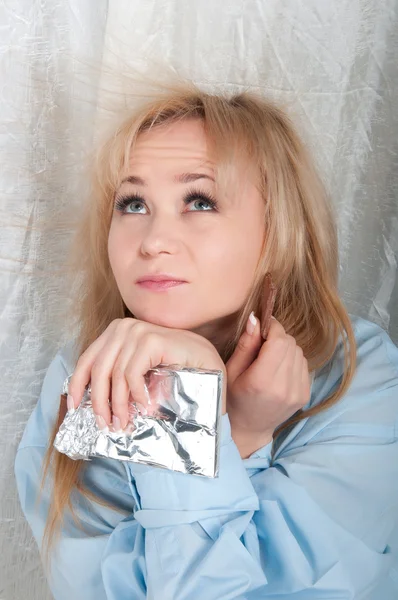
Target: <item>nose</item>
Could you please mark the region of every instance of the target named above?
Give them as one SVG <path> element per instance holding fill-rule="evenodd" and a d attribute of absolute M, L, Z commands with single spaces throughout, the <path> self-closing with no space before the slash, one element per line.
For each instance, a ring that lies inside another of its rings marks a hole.
<path fill-rule="evenodd" d="M 162 253 L 175 254 L 178 250 L 180 243 L 178 227 L 175 217 L 163 215 L 158 215 L 153 218 L 142 232 L 141 249 L 141 253 L 146 256 L 156 255 Z"/>

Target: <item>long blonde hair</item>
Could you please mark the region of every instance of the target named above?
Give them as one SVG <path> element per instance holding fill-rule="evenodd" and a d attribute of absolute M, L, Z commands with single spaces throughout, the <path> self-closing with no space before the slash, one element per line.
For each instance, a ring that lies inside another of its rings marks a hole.
<path fill-rule="evenodd" d="M 274 315 L 302 349 L 311 371 L 321 368 L 331 359 L 341 338 L 344 349 L 344 371 L 339 387 L 320 404 L 294 415 L 274 432 L 274 440 L 283 430 L 304 418 L 319 413 L 338 401 L 348 389 L 356 368 L 356 344 L 349 316 L 338 294 L 338 248 L 336 222 L 332 207 L 313 162 L 284 110 L 257 94 L 247 91 L 234 95 L 206 93 L 187 81 L 168 89 L 134 110 L 98 148 L 93 163 L 91 190 L 71 246 L 70 263 L 73 271 L 80 274 L 79 284 L 75 286 L 72 308 L 79 327 L 77 346 L 80 356 L 115 318 L 133 317 L 121 297 L 108 260 L 107 243 L 113 208 L 114 195 L 138 135 L 150 128 L 169 124 L 179 119 L 194 118 L 202 120 L 210 147 L 214 153 L 219 186 L 227 185 L 233 171 L 227 169 L 237 160 L 245 160 L 256 173 L 266 207 L 264 244 L 251 290 L 230 334 L 230 342 L 223 352 L 222 359 L 226 362 L 233 352 L 252 309 L 260 318 L 265 274 L 271 272 L 278 289 Z M 54 540 L 59 537 L 65 510 L 69 509 L 77 523 L 71 497 L 76 491 L 94 502 L 105 503 L 82 483 L 83 461 L 74 461 L 54 450 L 53 441 L 66 412 L 65 397 L 61 397 L 58 418 L 54 425 L 43 465 L 42 491 L 48 472 L 52 471 L 52 499 L 42 542 L 42 552 L 46 547 L 46 566 Z"/>

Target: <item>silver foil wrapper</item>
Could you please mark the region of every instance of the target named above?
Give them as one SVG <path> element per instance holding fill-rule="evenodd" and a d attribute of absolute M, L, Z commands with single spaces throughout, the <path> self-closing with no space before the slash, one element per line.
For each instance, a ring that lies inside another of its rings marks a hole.
<path fill-rule="evenodd" d="M 80 459 L 89 460 L 93 457 L 104 457 L 145 464 L 190 474 L 214 478 L 218 476 L 223 376 L 222 371 L 184 368 L 172 365 L 161 365 L 148 371 L 145 377 L 145 391 L 147 395 L 149 406 L 148 414 L 144 416 L 134 402 L 129 402 L 129 423 L 126 429 L 117 432 L 107 428 L 101 431 L 97 425 L 91 402 L 91 386 L 87 385 L 81 402 L 75 410 L 67 413 L 54 441 L 54 448 L 75 460 Z M 64 381 L 62 393 L 67 394 L 71 375 Z"/>

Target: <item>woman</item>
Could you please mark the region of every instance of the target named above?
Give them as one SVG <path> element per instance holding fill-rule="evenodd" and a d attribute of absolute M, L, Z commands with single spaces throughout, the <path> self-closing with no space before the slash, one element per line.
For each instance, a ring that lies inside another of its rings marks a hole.
<path fill-rule="evenodd" d="M 398 350 L 381 327 L 347 313 L 337 291 L 338 253 L 335 219 L 316 172 L 288 117 L 279 108 L 250 92 L 228 97 L 207 94 L 188 83 L 137 109 L 101 146 L 95 164 L 92 193 L 76 236 L 74 249 L 82 276 L 73 309 L 80 327 L 78 339 L 61 348 L 49 366 L 38 403 L 29 419 L 16 456 L 15 471 L 22 508 L 39 546 L 55 600 L 141 599 L 169 600 L 224 599 L 391 599 L 397 595 L 398 517 Z M 52 445 L 67 408 L 59 399 L 64 378 L 74 372 L 69 388 L 68 411 L 78 407 L 85 385 L 91 380 L 93 406 L 99 427 L 125 428 L 129 395 L 145 407 L 143 374 L 159 362 L 223 370 L 225 381 L 222 412 L 219 478 L 208 479 L 128 462 L 97 458 L 83 464 L 57 452 Z M 270 273 L 277 288 L 274 315 L 266 342 L 261 338 L 266 274 Z M 143 284 L 156 274 L 170 283 Z"/>

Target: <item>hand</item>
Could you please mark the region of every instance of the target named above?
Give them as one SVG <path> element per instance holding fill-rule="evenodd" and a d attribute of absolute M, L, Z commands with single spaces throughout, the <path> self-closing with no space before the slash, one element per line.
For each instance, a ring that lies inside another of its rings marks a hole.
<path fill-rule="evenodd" d="M 258 319 L 252 336 L 245 330 L 233 354 L 227 363 L 227 410 L 231 424 L 232 436 L 238 447 L 243 459 L 271 441 L 274 430 L 309 401 L 311 385 L 307 361 L 303 355 L 303 351 L 296 343 L 295 339 L 286 333 L 283 327 L 276 319 L 272 319 L 267 339 L 263 341 L 260 331 L 260 323 Z"/>
<path fill-rule="evenodd" d="M 73 407 L 77 407 L 82 399 L 85 386 L 91 381 L 91 395 L 93 411 L 105 421 L 101 425 L 109 425 L 111 421 L 111 411 L 107 399 L 111 399 L 114 430 L 124 429 L 128 423 L 128 405 L 130 393 L 133 401 L 140 404 L 145 408 L 149 407 L 144 385 L 145 381 L 144 377 L 148 370 L 162 364 L 177 365 L 185 367 L 222 370 L 224 377 L 222 408 L 222 414 L 226 413 L 226 371 L 225 366 L 215 347 L 204 337 L 189 331 L 167 328 L 131 318 L 113 320 L 105 331 L 94 341 L 80 357 L 69 384 L 69 393 L 73 399 Z"/>

